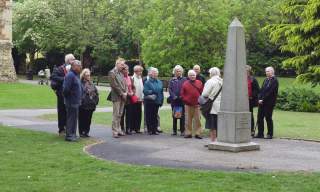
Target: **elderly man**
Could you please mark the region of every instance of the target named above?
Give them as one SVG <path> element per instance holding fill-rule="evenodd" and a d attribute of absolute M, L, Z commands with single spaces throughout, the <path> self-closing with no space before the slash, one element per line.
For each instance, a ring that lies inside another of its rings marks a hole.
<path fill-rule="evenodd" d="M 189 80 L 185 81 L 182 86 L 180 94 L 181 98 L 185 105 L 185 109 L 186 123 L 185 128 L 186 126 L 185 136 L 183 137 L 188 138 L 192 138 L 192 131 L 193 121 L 194 119 L 195 133 L 195 138 L 200 139 L 202 139 L 201 134 L 200 110 L 200 107 L 198 103 L 198 99 L 201 94 L 203 90 L 203 86 L 201 82 L 202 81 L 197 80 L 196 77 L 196 73 L 193 69 L 188 71 L 188 76 Z"/>
<path fill-rule="evenodd" d="M 81 62 L 77 60 L 74 60 L 71 64 L 71 69 L 67 74 L 63 83 L 63 89 L 64 101 L 66 108 L 67 113 L 66 134 L 65 140 L 68 141 L 76 141 L 76 134 L 78 118 L 79 111 L 79 107 L 81 103 L 82 92 L 82 88 L 79 75 L 81 71 Z"/>
<path fill-rule="evenodd" d="M 70 67 L 71 63 L 72 62 L 76 59 L 75 58 L 73 54 L 67 54 L 65 57 L 65 64 L 59 66 L 55 66 L 53 70 L 53 72 L 50 78 L 51 82 L 51 86 L 55 93 L 57 97 L 57 103 L 58 123 L 58 131 L 59 135 L 64 135 L 65 133 L 66 119 L 66 110 L 64 102 L 64 98 L 62 92 L 64 79 L 67 73 L 71 66 Z"/>
<path fill-rule="evenodd" d="M 122 57 L 116 60 L 115 68 L 113 69 L 109 72 L 109 76 L 111 80 L 110 84 L 111 88 L 110 99 L 113 103 L 113 116 L 112 125 L 113 137 L 115 138 L 119 138 L 119 136 L 123 136 L 125 135 L 121 129 L 121 125 L 120 124 L 122 115 L 126 101 L 128 92 L 128 88 L 126 83 L 124 79 L 124 76 L 122 72 L 125 68 L 125 61 Z"/>
<path fill-rule="evenodd" d="M 274 70 L 273 67 L 267 67 L 265 70 L 267 78 L 264 81 L 261 88 L 258 98 L 259 107 L 258 110 L 258 132 L 257 136 L 254 137 L 259 138 L 264 138 L 264 118 L 266 119 L 267 125 L 268 130 L 266 139 L 272 139 L 273 135 L 273 124 L 272 115 L 274 107 L 275 106 L 278 93 L 278 89 L 279 85 L 278 81 L 274 74 Z"/>
<path fill-rule="evenodd" d="M 204 85 L 206 81 L 205 78 L 201 73 L 201 69 L 199 65 L 194 65 L 193 69 L 196 73 L 196 79 L 200 81 L 202 81 L 200 82 Z"/>

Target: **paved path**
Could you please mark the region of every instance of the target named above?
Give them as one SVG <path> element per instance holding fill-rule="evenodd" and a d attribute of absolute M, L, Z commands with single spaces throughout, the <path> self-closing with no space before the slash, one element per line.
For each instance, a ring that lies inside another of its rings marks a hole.
<path fill-rule="evenodd" d="M 257 151 L 237 153 L 224 152 L 220 151 L 210 151 L 203 146 L 210 141 L 207 138 L 202 140 L 190 139 L 185 139 L 178 136 L 174 137 L 164 134 L 157 136 L 152 136 L 141 134 L 137 134 L 116 139 L 112 138 L 111 129 L 105 126 L 98 125 L 94 125 L 90 134 L 94 137 L 104 141 L 105 142 L 86 148 L 89 153 L 103 159 L 111 160 L 123 163 L 129 163 L 133 164 L 185 168 L 208 169 L 213 170 L 237 170 L 270 171 L 320 171 L 320 143 L 279 139 L 267 140 L 253 140 L 261 145 L 261 150 Z M 55 109 L 23 109 L 19 110 L 0 110 L 0 123 L 9 126 L 39 131 L 57 133 L 57 123 L 36 118 L 37 116 L 50 113 L 55 113 Z M 112 108 L 100 108 L 96 111 L 103 112 L 110 112 Z"/>

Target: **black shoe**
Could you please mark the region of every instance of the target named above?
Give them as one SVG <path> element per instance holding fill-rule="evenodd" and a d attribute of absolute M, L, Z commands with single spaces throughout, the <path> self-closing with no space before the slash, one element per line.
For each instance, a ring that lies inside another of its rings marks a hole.
<path fill-rule="evenodd" d="M 202 139 L 202 137 L 198 135 L 195 135 L 195 138 L 198 139 Z"/>
<path fill-rule="evenodd" d="M 170 135 L 175 136 L 177 135 L 177 132 L 174 132 Z"/>
<path fill-rule="evenodd" d="M 136 134 L 141 134 L 143 132 L 139 131 L 135 131 Z"/>
<path fill-rule="evenodd" d="M 126 135 L 132 135 L 132 133 L 133 132 L 130 131 L 126 132 Z"/>
<path fill-rule="evenodd" d="M 184 132 L 183 132 L 179 134 L 181 135 L 179 136 L 185 136 Z"/>
<path fill-rule="evenodd" d="M 264 138 L 267 139 L 272 139 L 272 136 L 268 135 Z"/>
<path fill-rule="evenodd" d="M 72 142 L 76 142 L 78 140 L 76 138 L 72 137 L 69 137 L 65 138 L 65 141 Z"/>
<path fill-rule="evenodd" d="M 192 135 L 185 135 L 184 138 L 192 138 Z"/>
<path fill-rule="evenodd" d="M 162 133 L 164 131 L 160 130 L 155 131 L 158 133 Z"/>
<path fill-rule="evenodd" d="M 81 139 L 82 138 L 85 138 L 87 136 L 84 134 L 80 134 Z"/>
<path fill-rule="evenodd" d="M 159 135 L 159 133 L 157 132 L 155 132 L 151 134 L 155 135 Z"/>
<path fill-rule="evenodd" d="M 259 135 L 255 135 L 257 136 L 254 136 L 254 138 L 264 138 L 264 136 Z"/>

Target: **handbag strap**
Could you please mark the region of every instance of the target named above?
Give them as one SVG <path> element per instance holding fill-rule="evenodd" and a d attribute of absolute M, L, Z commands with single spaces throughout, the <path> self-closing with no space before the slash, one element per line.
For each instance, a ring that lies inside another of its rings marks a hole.
<path fill-rule="evenodd" d="M 189 80 L 189 82 L 199 93 L 201 95 L 200 89 L 196 86 Z"/>
<path fill-rule="evenodd" d="M 222 86 L 221 86 L 218 92 L 214 97 L 212 101 L 213 102 L 214 102 L 220 93 L 222 89 Z"/>

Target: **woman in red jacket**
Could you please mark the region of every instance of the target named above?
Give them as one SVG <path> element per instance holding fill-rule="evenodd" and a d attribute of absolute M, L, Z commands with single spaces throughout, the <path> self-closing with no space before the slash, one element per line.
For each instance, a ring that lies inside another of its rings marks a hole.
<path fill-rule="evenodd" d="M 197 80 L 196 79 L 196 74 L 194 70 L 189 70 L 188 72 L 188 76 L 189 80 L 185 81 L 182 87 L 180 95 L 182 99 L 185 104 L 185 113 L 186 123 L 185 138 L 192 138 L 192 123 L 194 119 L 195 138 L 200 139 L 202 139 L 201 134 L 200 110 L 200 107 L 198 103 L 198 99 L 201 94 L 203 90 L 203 85 L 201 81 Z"/>

